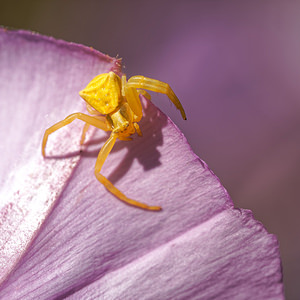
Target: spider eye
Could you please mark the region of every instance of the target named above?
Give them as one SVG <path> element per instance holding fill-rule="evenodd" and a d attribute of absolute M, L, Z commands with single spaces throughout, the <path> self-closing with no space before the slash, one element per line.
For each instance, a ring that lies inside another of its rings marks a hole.
<path fill-rule="evenodd" d="M 89 104 L 98 111 L 103 114 L 107 114 L 113 111 L 119 104 L 121 100 L 121 81 L 120 77 L 113 72 L 105 73 L 97 76 L 89 83 L 85 89 L 79 92 L 79 95 Z"/>

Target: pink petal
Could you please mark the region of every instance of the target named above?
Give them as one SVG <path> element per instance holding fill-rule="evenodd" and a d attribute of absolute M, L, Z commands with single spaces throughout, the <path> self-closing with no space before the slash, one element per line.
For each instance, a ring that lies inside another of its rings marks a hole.
<path fill-rule="evenodd" d="M 208 221 L 195 227 L 167 243 L 159 247 L 122 268 L 112 272 L 88 286 L 73 294 L 69 299 L 249 299 L 255 290 L 255 299 L 280 299 L 282 295 L 282 286 L 275 284 L 281 280 L 280 271 L 275 276 L 274 271 L 280 264 L 277 251 L 274 247 L 275 237 L 266 238 L 262 225 L 254 221 L 249 211 L 225 210 L 212 218 Z M 272 276 L 270 281 L 265 277 Z M 253 254 L 259 252 L 259 257 Z M 272 253 L 268 252 L 273 248 Z"/>
<path fill-rule="evenodd" d="M 77 93 L 97 74 L 116 68 L 117 61 L 84 47 L 22 32 L 8 32 L 2 31 L 0 35 L 1 42 L 6 47 L 0 53 L 0 62 L 6 62 L 5 68 L 1 69 L 1 98 L 14 100 L 0 104 L 6 113 L 0 121 L 7 126 L 8 122 L 14 125 L 14 133 L 9 133 L 10 127 L 1 136 L 4 145 L 12 145 L 1 170 L 9 169 L 11 175 L 1 174 L 1 188 L 6 198 L 1 197 L 1 250 L 0 255 L 3 279 L 11 272 L 1 287 L 0 298 L 11 299 L 50 299 L 70 296 L 76 299 L 100 298 L 105 299 L 206 299 L 219 297 L 244 299 L 256 294 L 261 298 L 283 299 L 280 262 L 276 238 L 268 233 L 249 213 L 233 209 L 231 200 L 217 178 L 191 150 L 185 138 L 171 121 L 151 104 L 145 106 L 145 116 L 140 123 L 143 137 L 134 137 L 133 141 L 117 143 L 102 171 L 126 194 L 145 203 L 162 206 L 164 211 L 157 213 L 149 212 L 127 206 L 108 193 L 104 187 L 98 183 L 93 174 L 94 163 L 100 148 L 107 135 L 98 130 L 80 156 L 78 154 L 81 123 L 77 122 L 51 135 L 46 152 L 57 156 L 65 154 L 65 158 L 41 159 L 40 144 L 44 129 L 71 113 L 82 110 L 83 104 Z M 12 273 L 11 268 L 18 262 Z"/>
<path fill-rule="evenodd" d="M 63 189 L 68 178 L 79 159 L 78 155 L 65 160 L 52 160 L 44 161 L 41 155 L 41 139 L 44 130 L 58 120 L 63 118 L 66 113 L 82 109 L 82 103 L 77 92 L 90 78 L 94 74 L 105 72 L 116 66 L 117 61 L 89 48 L 56 40 L 26 32 L 12 32 L 0 29 L 0 43 L 1 47 L 0 56 L 1 65 L 0 72 L 1 84 L 0 89 L 1 97 L 0 108 L 2 129 L 0 133 L 2 159 L 0 160 L 1 206 L 0 245 L 1 249 L 0 261 L 1 271 L 0 282 L 4 279 L 23 253 L 50 211 Z M 79 151 L 77 143 L 71 143 L 71 138 L 79 135 L 81 129 L 77 126 L 71 131 L 63 133 L 58 137 L 62 151 Z"/>

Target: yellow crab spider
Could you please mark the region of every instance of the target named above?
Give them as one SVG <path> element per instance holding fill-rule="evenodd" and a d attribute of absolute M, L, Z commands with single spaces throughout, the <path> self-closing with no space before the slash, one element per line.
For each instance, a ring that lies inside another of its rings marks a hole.
<path fill-rule="evenodd" d="M 94 126 L 105 131 L 111 131 L 110 136 L 101 149 L 98 155 L 95 166 L 94 173 L 99 182 L 103 184 L 111 193 L 121 200 L 130 205 L 138 207 L 143 209 L 156 211 L 162 208 L 158 206 L 150 206 L 127 197 L 119 190 L 105 177 L 100 173 L 103 165 L 108 155 L 112 149 L 117 139 L 124 140 L 130 140 L 130 136 L 136 132 L 140 137 L 142 134 L 138 124 L 143 115 L 141 102 L 139 98 L 139 94 L 143 94 L 150 100 L 150 95 L 144 89 L 160 93 L 166 94 L 172 102 L 181 113 L 183 119 L 187 119 L 184 110 L 178 98 L 168 84 L 160 81 L 142 76 L 133 76 L 127 81 L 125 74 L 120 78 L 115 72 L 109 72 L 97 76 L 89 83 L 85 89 L 78 93 L 87 103 L 87 110 L 90 115 L 78 112 L 68 116 L 63 120 L 53 125 L 45 131 L 42 143 L 42 154 L 45 158 L 45 148 L 49 135 L 59 129 L 69 124 L 76 119 L 81 120 L 85 122 L 80 143 L 84 143 L 86 133 L 90 125 Z"/>

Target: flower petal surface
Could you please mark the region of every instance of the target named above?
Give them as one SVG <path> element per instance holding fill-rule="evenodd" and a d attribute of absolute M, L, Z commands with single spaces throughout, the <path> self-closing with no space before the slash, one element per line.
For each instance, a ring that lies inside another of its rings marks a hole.
<path fill-rule="evenodd" d="M 49 148 L 59 146 L 62 152 L 72 151 L 78 154 L 66 159 L 50 160 L 44 160 L 41 155 L 41 140 L 45 129 L 71 112 L 82 109 L 82 103 L 77 91 L 89 81 L 91 74 L 106 72 L 116 67 L 117 61 L 88 48 L 23 31 L 17 32 L 0 29 L 0 111 L 1 125 L 0 138 L 1 142 L 0 179 L 1 188 L 0 195 L 1 218 L 0 227 L 0 282 L 5 278 L 29 244 L 62 191 L 66 182 L 79 159 L 79 148 L 77 143 L 72 143 L 72 139 L 80 134 L 80 127 L 76 126 L 58 136 L 58 140 L 54 143 L 49 143 Z"/>
<path fill-rule="evenodd" d="M 144 137 L 133 136 L 133 141 L 118 141 L 103 168 L 103 174 L 128 196 L 148 204 L 162 206 L 162 212 L 145 211 L 124 204 L 109 193 L 94 177 L 93 169 L 100 148 L 108 137 L 107 133 L 91 129 L 85 147 L 79 148 L 79 142 L 83 123 L 77 121 L 50 136 L 46 151 L 48 159 L 41 157 L 41 140 L 45 129 L 74 112 L 85 110 L 78 93 L 95 75 L 112 70 L 118 71 L 118 61 L 88 48 L 24 32 L 10 32 L 2 30 L 0 34 L 0 63 L 7 66 L 0 71 L 1 85 L 0 93 L 5 129 L 1 136 L 4 145 L 11 145 L 2 163 L 1 186 L 1 275 L 4 281 L 0 289 L 0 298 L 7 299 L 157 299 L 213 299 L 217 297 L 227 299 L 249 299 L 255 294 L 264 299 L 283 299 L 280 263 L 277 240 L 264 229 L 247 211 L 234 209 L 231 199 L 218 179 L 201 159 L 193 153 L 185 138 L 172 121 L 144 98 L 144 117 L 139 124 Z"/>

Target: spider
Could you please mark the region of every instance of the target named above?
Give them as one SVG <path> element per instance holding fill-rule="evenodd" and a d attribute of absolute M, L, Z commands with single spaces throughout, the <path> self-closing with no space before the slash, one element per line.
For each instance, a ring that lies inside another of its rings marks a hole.
<path fill-rule="evenodd" d="M 127 81 L 125 74 L 120 78 L 117 74 L 112 72 L 101 74 L 95 77 L 79 94 L 87 103 L 87 110 L 90 115 L 79 112 L 71 114 L 61 121 L 46 129 L 42 143 L 42 154 L 45 158 L 45 149 L 48 138 L 48 136 L 57 130 L 69 124 L 76 119 L 81 120 L 85 122 L 82 133 L 80 143 L 82 145 L 85 139 L 86 133 L 90 125 L 94 126 L 105 131 L 111 131 L 110 136 L 101 149 L 98 155 L 95 166 L 94 173 L 99 182 L 103 184 L 108 191 L 127 204 L 147 210 L 151 210 L 156 211 L 161 210 L 161 206 L 150 206 L 127 197 L 119 190 L 105 177 L 100 173 L 103 165 L 108 155 L 112 149 L 117 139 L 122 140 L 131 140 L 130 136 L 137 132 L 138 136 L 143 136 L 138 124 L 143 116 L 142 107 L 138 94 L 144 94 L 150 101 L 150 96 L 144 89 L 164 94 L 166 94 L 172 102 L 180 111 L 182 118 L 186 120 L 186 116 L 183 108 L 178 98 L 168 84 L 160 81 L 142 76 L 133 76 Z"/>

